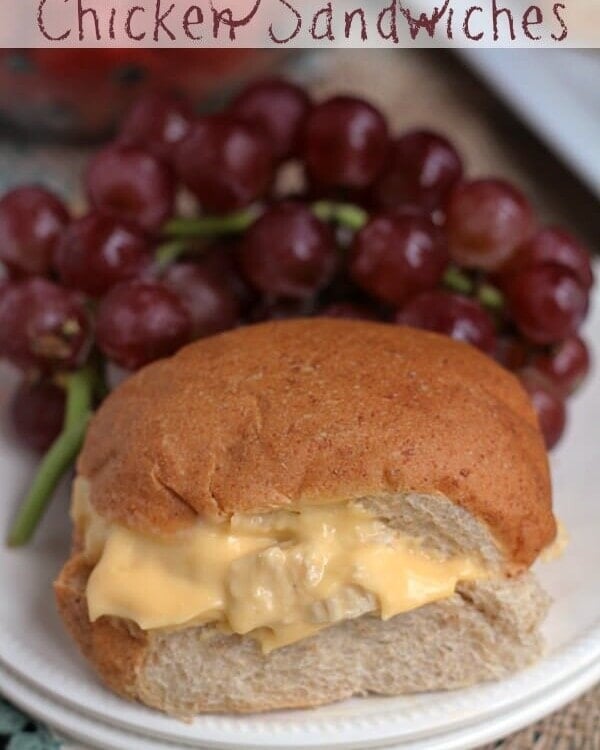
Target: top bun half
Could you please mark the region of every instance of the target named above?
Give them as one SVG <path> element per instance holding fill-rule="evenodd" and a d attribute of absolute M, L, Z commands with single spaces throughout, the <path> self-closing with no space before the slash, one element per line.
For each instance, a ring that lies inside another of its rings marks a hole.
<path fill-rule="evenodd" d="M 547 456 L 532 406 L 516 378 L 474 348 L 439 335 L 393 325 L 319 318 L 267 323 L 240 329 L 191 344 L 172 358 L 152 364 L 130 378 L 107 398 L 91 422 L 78 463 L 78 474 L 89 481 L 92 505 L 103 517 L 149 533 L 170 533 L 193 523 L 198 516 L 219 517 L 408 492 L 447 497 L 486 526 L 509 563 L 527 567 L 556 534 Z"/>

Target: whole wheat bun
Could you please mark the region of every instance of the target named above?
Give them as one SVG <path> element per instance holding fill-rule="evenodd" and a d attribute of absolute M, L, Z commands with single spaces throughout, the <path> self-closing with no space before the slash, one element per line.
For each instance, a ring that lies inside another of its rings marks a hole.
<path fill-rule="evenodd" d="M 218 518 L 237 513 L 259 513 L 274 509 L 365 498 L 392 499 L 400 493 L 446 498 L 482 524 L 509 570 L 527 568 L 556 533 L 546 452 L 531 403 L 516 378 L 474 348 L 439 335 L 391 325 L 329 319 L 307 319 L 269 323 L 243 328 L 194 343 L 171 358 L 145 367 L 110 395 L 93 418 L 78 463 L 78 474 L 89 481 L 91 505 L 104 517 L 143 531 L 167 533 L 194 523 L 198 515 Z"/>
<path fill-rule="evenodd" d="M 54 586 L 60 613 L 69 631 L 104 682 L 117 693 L 184 718 L 206 711 L 253 711 L 312 706 L 370 692 L 386 694 L 455 688 L 502 676 L 535 661 L 543 647 L 538 628 L 549 602 L 527 567 L 555 535 L 546 452 L 529 399 L 514 377 L 471 347 L 434 334 L 381 324 L 312 319 L 259 325 L 203 340 L 133 376 L 107 399 L 92 421 L 78 464 L 79 475 L 97 513 L 136 529 L 167 533 L 193 523 L 199 515 L 220 518 L 236 513 L 261 513 L 278 508 L 356 500 L 382 521 L 445 555 L 478 555 L 489 568 L 488 580 L 459 584 L 453 596 L 384 621 L 367 609 L 302 640 L 264 655 L 252 636 L 225 635 L 212 625 L 144 632 L 133 623 L 110 616 L 89 622 L 85 586 L 92 569 L 80 546 L 82 529 L 76 529 L 73 553 Z"/>

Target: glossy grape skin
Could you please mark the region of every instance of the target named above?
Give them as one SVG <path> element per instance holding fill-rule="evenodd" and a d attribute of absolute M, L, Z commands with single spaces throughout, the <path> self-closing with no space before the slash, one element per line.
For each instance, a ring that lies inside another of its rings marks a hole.
<path fill-rule="evenodd" d="M 332 279 L 337 263 L 337 252 L 334 234 L 328 225 L 319 220 L 307 206 L 296 202 L 286 201 L 272 206 L 248 229 L 241 243 L 239 253 L 240 266 L 247 280 L 258 290 L 273 297 L 306 298 L 316 293 Z"/>
<path fill-rule="evenodd" d="M 489 315 L 478 302 L 460 295 L 442 291 L 431 291 L 422 293 L 414 297 L 400 310 L 396 313 L 395 323 L 437 332 L 447 335 L 457 340 L 466 342 L 493 356 L 496 348 L 496 340 L 494 324 Z"/>
<path fill-rule="evenodd" d="M 281 160 L 297 154 L 301 147 L 305 124 L 311 108 L 311 101 L 306 91 L 301 87 L 283 79 L 268 79 L 255 82 L 244 88 L 232 102 L 231 110 L 235 116 L 257 129 L 266 137 L 270 144 L 276 159 Z"/>
<path fill-rule="evenodd" d="M 593 286 L 594 278 L 590 253 L 575 237 L 568 232 L 558 227 L 547 227 L 539 231 L 528 241 L 520 247 L 508 265 L 503 271 L 513 273 L 520 270 L 537 266 L 550 264 L 559 266 L 573 274 L 587 291 Z"/>
<path fill-rule="evenodd" d="M 352 279 L 359 287 L 379 300 L 395 306 L 401 306 L 411 295 L 433 288 L 439 283 L 448 264 L 448 253 L 443 234 L 429 219 L 409 214 L 381 214 L 375 216 L 356 234 L 349 258 L 349 272 Z"/>
<path fill-rule="evenodd" d="M 337 96 L 314 107 L 307 121 L 304 154 L 308 174 L 315 182 L 323 185 L 354 189 L 366 188 L 377 178 L 383 168 L 388 148 L 388 131 L 386 121 L 378 110 L 366 101 L 348 96 Z"/>
<path fill-rule="evenodd" d="M 563 433 L 566 423 L 566 411 L 564 399 L 548 379 L 533 368 L 526 368 L 519 373 L 519 378 L 523 386 L 528 393 L 537 415 L 539 424 L 547 449 L 551 450 L 559 441 Z"/>
<path fill-rule="evenodd" d="M 591 360 L 588 348 L 584 341 L 578 336 L 573 336 L 559 343 L 546 353 L 538 353 L 532 358 L 531 366 L 552 382 L 559 393 L 565 397 L 576 391 L 588 374 L 591 366 Z"/>
<path fill-rule="evenodd" d="M 190 132 L 177 147 L 176 167 L 179 178 L 194 194 L 205 211 L 220 214 L 242 209 L 263 196 L 270 185 L 274 172 L 273 154 L 267 140 L 252 127 L 228 115 L 214 115 L 200 118 L 193 126 Z"/>
<path fill-rule="evenodd" d="M 319 316 L 345 319 L 364 320 L 376 321 L 378 318 L 374 311 L 363 305 L 357 303 L 347 302 L 334 302 L 322 308 L 319 312 Z"/>
<path fill-rule="evenodd" d="M 192 338 L 192 324 L 190 314 L 175 293 L 159 282 L 134 280 L 113 287 L 99 305 L 96 322 L 96 337 L 97 345 L 106 357 L 127 370 L 135 370 L 157 359 L 171 355 Z"/>
<path fill-rule="evenodd" d="M 100 151 L 92 159 L 85 174 L 85 183 L 89 201 L 94 209 L 117 220 L 132 224 L 147 232 L 151 233 L 159 231 L 166 220 L 174 215 L 175 183 L 171 171 L 164 163 L 148 152 L 134 147 L 111 145 Z"/>
<path fill-rule="evenodd" d="M 149 267 L 151 260 L 150 245 L 145 234 L 135 227 L 98 213 L 92 213 L 73 222 L 67 229 L 55 254 L 55 269 L 62 284 L 69 288 L 79 290 L 92 297 L 103 296 L 113 285 L 140 275 Z"/>
<path fill-rule="evenodd" d="M 7 282 L 0 291 L 0 357 L 4 357 L 16 366 L 26 371 L 35 370 L 46 372 L 75 369 L 85 361 L 91 345 L 91 327 L 89 318 L 80 295 L 39 277 L 30 277 L 19 282 Z"/>
<path fill-rule="evenodd" d="M 168 162 L 172 160 L 177 145 L 190 131 L 194 117 L 192 110 L 186 102 L 171 94 L 155 92 L 151 92 L 137 99 L 126 116 L 121 125 L 118 137 L 118 142 L 123 145 L 139 147 Z"/>
<path fill-rule="evenodd" d="M 5 264 L 11 273 L 18 276 L 27 275 L 46 275 L 51 267 L 53 254 L 69 220 L 69 214 L 64 204 L 54 194 L 43 188 L 35 186 L 24 186 L 12 190 L 4 195 L 0 201 L 0 261 Z"/>
<path fill-rule="evenodd" d="M 532 234 L 535 224 L 532 207 L 524 195 L 513 186 L 503 180 L 493 179 L 479 179 L 458 184 L 451 193 L 446 209 L 446 227 L 451 257 L 458 265 L 490 271 L 501 269 Z"/>
<path fill-rule="evenodd" d="M 573 275 L 559 266 L 551 265 L 544 265 L 521 270 L 505 281 L 503 288 L 508 304 L 509 313 L 520 331 L 525 337 L 534 343 L 543 345 L 556 343 L 575 334 L 585 318 L 588 308 L 588 294 Z"/>
<path fill-rule="evenodd" d="M 14 392 L 11 399 L 9 413 L 14 434 L 22 445 L 34 451 L 42 453 L 46 451 L 61 432 L 63 424 L 66 398 L 64 389 L 47 380 L 40 380 L 33 382 L 24 380 Z"/>
<path fill-rule="evenodd" d="M 239 314 L 239 308 L 231 285 L 206 263 L 180 262 L 168 267 L 161 278 L 162 282 L 177 296 L 187 309 L 192 322 L 192 338 L 199 338 L 212 335 L 231 328 L 236 324 Z"/>
<path fill-rule="evenodd" d="M 444 205 L 452 189 L 461 179 L 463 172 L 462 161 L 456 150 L 448 140 L 435 132 L 424 130 L 415 130 L 404 134 L 392 141 L 384 170 L 373 187 L 372 193 L 375 204 L 381 208 L 390 210 L 406 204 L 417 205 L 430 212 Z"/>

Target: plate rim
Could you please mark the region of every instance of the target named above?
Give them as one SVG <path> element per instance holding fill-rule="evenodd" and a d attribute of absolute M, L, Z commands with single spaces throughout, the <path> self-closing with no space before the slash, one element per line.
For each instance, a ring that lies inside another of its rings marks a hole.
<path fill-rule="evenodd" d="M 71 710 L 41 691 L 34 688 L 15 674 L 13 670 L 0 666 L 0 677 L 2 678 L 3 694 L 21 710 L 39 720 L 62 739 L 60 735 L 64 734 L 69 739 L 84 743 L 99 750 L 109 750 L 106 740 L 106 732 L 112 735 L 123 731 L 115 727 L 89 718 Z M 123 739 L 129 742 L 132 737 L 142 743 L 135 746 L 122 744 L 110 746 L 110 750 L 164 750 L 164 745 L 160 739 L 153 741 L 152 748 L 148 747 L 148 737 L 144 735 L 137 735 L 131 732 L 123 733 Z M 102 745 L 97 744 L 101 739 L 90 740 L 90 736 L 99 729 L 102 734 Z M 72 729 L 71 718 L 85 725 L 86 729 Z M 173 746 L 173 750 L 181 750 L 181 746 Z M 56 722 L 56 712 L 61 718 Z M 4 688 L 8 683 L 9 691 Z"/>
<path fill-rule="evenodd" d="M 600 681 L 600 658 L 594 664 L 565 680 L 556 688 L 545 691 L 531 702 L 523 704 L 517 711 L 508 711 L 459 728 L 424 738 L 416 744 L 388 744 L 372 746 L 381 750 L 452 750 L 467 750 L 478 747 L 484 742 L 492 742 L 519 730 L 571 702 Z M 157 750 L 162 747 L 162 739 L 123 730 L 117 727 L 82 716 L 31 687 L 10 671 L 0 668 L 3 684 L 9 684 L 8 697 L 23 710 L 45 722 L 52 729 L 56 728 L 78 742 L 89 743 L 91 734 L 100 730 L 103 744 L 95 745 L 100 739 L 92 740 L 92 746 L 107 750 L 153 750 L 147 746 L 150 740 Z M 80 726 L 82 721 L 86 729 L 73 729 L 72 719 L 77 721 Z M 173 750 L 185 750 L 190 746 L 170 744 Z M 105 744 L 108 734 L 112 737 L 111 746 Z M 56 723 L 56 710 L 62 718 Z M 237 750 L 245 749 L 249 746 L 238 745 Z M 130 744 L 132 739 L 139 743 L 135 747 Z M 117 744 L 112 744 L 116 734 Z M 121 744 L 124 739 L 128 744 Z"/>

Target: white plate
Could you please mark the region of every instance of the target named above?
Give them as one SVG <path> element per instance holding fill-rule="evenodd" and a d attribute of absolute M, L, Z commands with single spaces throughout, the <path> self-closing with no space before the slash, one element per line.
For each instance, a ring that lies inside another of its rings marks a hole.
<path fill-rule="evenodd" d="M 10 696 L 11 701 L 23 711 L 46 724 L 56 732 L 68 738 L 83 743 L 84 748 L 93 747 L 103 750 L 166 750 L 163 740 L 152 740 L 146 736 L 138 735 L 118 729 L 78 714 L 61 703 L 54 701 L 44 693 L 38 692 L 28 684 L 0 667 L 0 683 L 3 694 Z M 169 750 L 185 750 L 185 746 L 176 746 L 169 743 Z"/>
<path fill-rule="evenodd" d="M 101 687 L 64 634 L 54 608 L 50 586 L 69 548 L 69 528 L 66 518 L 66 491 L 54 504 L 33 546 L 14 552 L 0 546 L 0 661 L 37 689 L 79 713 L 125 729 L 178 743 L 213 748 L 311 748 L 325 745 L 334 748 L 373 747 L 419 739 L 479 723 L 491 717 L 516 712 L 568 682 L 600 660 L 600 593 L 597 572 L 600 568 L 600 497 L 600 378 L 597 373 L 570 405 L 571 426 L 559 450 L 552 457 L 557 512 L 569 530 L 572 542 L 562 560 L 538 567 L 542 582 L 556 600 L 545 627 L 548 644 L 548 655 L 533 667 L 506 680 L 459 691 L 392 698 L 365 698 L 308 711 L 289 711 L 257 716 L 202 716 L 189 726 L 137 705 L 124 702 Z M 18 496 L 26 485 L 32 464 L 6 436 L 0 435 L 0 474 L 5 501 L 0 504 L 0 537 L 4 536 Z M 600 306 L 596 304 L 585 335 L 592 341 L 600 341 Z"/>
<path fill-rule="evenodd" d="M 600 679 L 600 660 L 588 668 L 520 707 L 463 728 L 412 742 L 386 746 L 387 750 L 468 750 L 506 736 L 533 722 L 552 711 L 557 710 Z M 38 692 L 27 683 L 0 667 L 0 683 L 4 692 L 23 710 L 74 740 L 82 742 L 86 748 L 93 746 L 105 750 L 163 750 L 164 742 L 107 725 L 82 715 L 58 702 L 54 701 L 44 693 Z M 176 745 L 170 742 L 169 750 L 186 750 L 186 745 Z"/>

